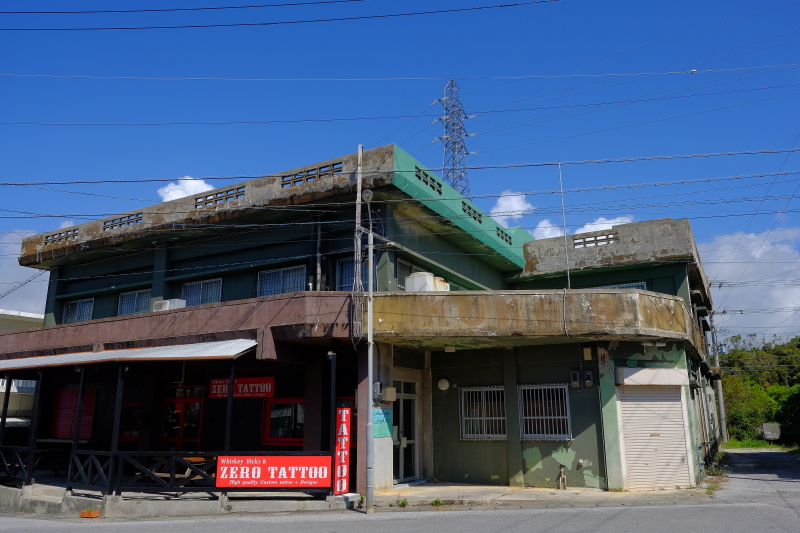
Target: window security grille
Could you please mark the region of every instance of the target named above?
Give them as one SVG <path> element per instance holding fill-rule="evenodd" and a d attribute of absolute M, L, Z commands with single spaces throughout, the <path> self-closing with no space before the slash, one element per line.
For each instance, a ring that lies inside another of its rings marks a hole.
<path fill-rule="evenodd" d="M 342 162 L 338 162 L 331 165 L 306 169 L 298 173 L 281 177 L 281 188 L 288 188 L 307 183 L 313 182 L 317 180 L 342 174 L 343 170 Z"/>
<path fill-rule="evenodd" d="M 127 292 L 119 294 L 117 315 L 122 316 L 141 313 L 145 313 L 150 311 L 151 288 Z"/>
<path fill-rule="evenodd" d="M 219 303 L 221 299 L 222 278 L 206 280 L 195 282 L 185 283 L 182 288 L 182 294 L 181 298 L 185 300 L 187 307 L 192 306 Z"/>
<path fill-rule="evenodd" d="M 556 441 L 572 439 L 568 391 L 567 384 L 545 384 L 541 385 L 518 385 L 518 392 L 521 440 L 543 440 Z"/>
<path fill-rule="evenodd" d="M 237 187 L 239 188 L 230 189 L 208 194 L 204 196 L 200 196 L 195 198 L 196 209 L 221 204 L 232 201 L 236 199 L 241 199 L 245 198 L 245 187 Z"/>
<path fill-rule="evenodd" d="M 342 258 L 337 261 L 336 291 L 340 291 L 349 292 L 353 291 L 353 286 L 355 281 L 353 264 L 354 258 Z M 365 260 L 361 266 L 361 279 L 364 290 L 368 290 L 368 274 L 367 263 Z M 376 269 L 373 267 L 373 290 L 377 290 L 377 280 Z M 377 265 L 377 256 L 374 261 Z"/>
<path fill-rule="evenodd" d="M 94 298 L 90 298 L 86 299 L 69 301 L 64 304 L 62 315 L 62 323 L 70 323 L 91 320 L 93 315 L 93 310 Z"/>
<path fill-rule="evenodd" d="M 599 288 L 597 289 L 606 288 L 632 288 L 644 290 L 648 290 L 648 286 L 647 281 L 641 280 L 643 281 L 638 281 L 618 283 L 601 285 L 591 286 L 582 288 Z"/>
<path fill-rule="evenodd" d="M 298 266 L 287 267 L 258 272 L 257 293 L 258 297 L 300 292 L 305 291 L 306 269 L 306 265 L 296 265 Z"/>
<path fill-rule="evenodd" d="M 138 213 L 121 217 L 121 218 L 105 221 L 103 223 L 103 231 L 115 230 L 127 226 L 143 223 L 143 213 Z"/>
<path fill-rule="evenodd" d="M 410 275 L 417 272 L 421 272 L 430 271 L 425 269 L 425 267 L 401 257 L 396 257 L 395 272 L 397 283 L 397 287 L 398 291 L 405 291 L 405 279 Z"/>
<path fill-rule="evenodd" d="M 461 440 L 470 441 L 507 440 L 506 428 L 504 386 L 492 386 L 490 387 L 464 387 L 460 389 Z"/>
<path fill-rule="evenodd" d="M 610 234 L 591 236 L 579 237 L 577 236 L 573 237 L 573 245 L 575 249 L 597 246 L 600 246 L 617 242 L 619 239 L 617 233 L 608 233 Z"/>

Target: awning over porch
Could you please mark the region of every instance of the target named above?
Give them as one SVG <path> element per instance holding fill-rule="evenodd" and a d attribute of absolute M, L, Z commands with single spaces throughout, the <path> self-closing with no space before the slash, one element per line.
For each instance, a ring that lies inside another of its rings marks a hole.
<path fill-rule="evenodd" d="M 121 350 L 111 350 L 96 352 L 83 352 L 59 355 L 0 360 L 0 371 L 74 365 L 117 362 L 194 360 L 235 359 L 258 344 L 255 340 L 246 339 L 231 340 L 170 346 L 141 348 Z"/>

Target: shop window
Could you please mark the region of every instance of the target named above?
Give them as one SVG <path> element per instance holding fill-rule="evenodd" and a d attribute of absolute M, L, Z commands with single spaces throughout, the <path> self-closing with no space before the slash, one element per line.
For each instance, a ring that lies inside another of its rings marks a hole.
<path fill-rule="evenodd" d="M 221 300 L 222 278 L 206 280 L 196 282 L 192 282 L 183 284 L 181 298 L 186 301 L 186 306 L 193 306 L 219 303 Z"/>
<path fill-rule="evenodd" d="M 86 299 L 68 301 L 64 303 L 62 315 L 62 324 L 71 323 L 91 320 L 93 315 L 94 298 L 90 298 Z"/>
<path fill-rule="evenodd" d="M 520 410 L 520 422 L 521 440 L 547 440 L 556 441 L 572 439 L 568 391 L 567 384 L 544 384 L 542 385 L 519 385 L 518 389 Z"/>
<path fill-rule="evenodd" d="M 73 438 L 79 390 L 56 390 L 50 435 L 52 439 L 68 440 Z M 96 395 L 96 389 L 89 389 L 84 391 L 79 437 L 82 441 L 91 438 Z"/>
<path fill-rule="evenodd" d="M 355 280 L 353 263 L 355 259 L 351 258 L 342 258 L 337 261 L 337 274 L 336 278 L 337 284 L 337 291 L 351 292 L 354 288 L 354 284 Z M 368 290 L 368 271 L 366 259 L 361 266 L 361 279 L 364 290 Z M 377 290 L 377 280 L 376 269 L 373 267 L 373 290 Z M 377 257 L 374 262 L 377 263 Z"/>
<path fill-rule="evenodd" d="M 269 445 L 287 445 L 302 446 L 304 434 L 304 424 L 305 412 L 304 399 L 269 398 L 264 400 L 264 405 L 262 429 L 262 444 Z"/>
<path fill-rule="evenodd" d="M 491 386 L 489 387 L 460 387 L 460 410 L 461 440 L 474 441 L 497 440 L 506 440 L 506 428 L 504 386 Z"/>
<path fill-rule="evenodd" d="M 151 288 L 121 293 L 118 299 L 118 303 L 117 316 L 122 316 L 149 312 L 150 308 Z"/>
<path fill-rule="evenodd" d="M 306 269 L 306 265 L 299 265 L 288 267 L 275 269 L 259 272 L 258 275 L 256 295 L 259 297 L 300 292 L 305 291 Z"/>

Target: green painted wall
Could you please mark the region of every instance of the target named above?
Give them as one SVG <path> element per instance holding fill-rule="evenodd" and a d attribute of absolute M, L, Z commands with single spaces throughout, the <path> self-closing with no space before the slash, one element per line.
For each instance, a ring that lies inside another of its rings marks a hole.
<path fill-rule="evenodd" d="M 459 387 L 503 385 L 503 350 L 490 350 L 460 351 L 455 353 L 433 352 L 431 357 L 432 383 L 437 383 L 440 378 L 447 378 L 451 385 L 445 392 L 434 387 L 432 394 L 433 459 L 434 476 L 438 481 L 498 485 L 509 485 L 506 441 L 469 442 L 460 440 L 459 409 Z"/>
<path fill-rule="evenodd" d="M 572 288 L 579 288 L 638 281 L 646 281 L 648 285 L 648 290 L 682 297 L 691 310 L 691 305 L 686 266 L 683 262 L 653 265 L 635 265 L 623 267 L 612 267 L 574 271 L 570 273 Z M 566 287 L 566 273 L 558 275 L 548 276 L 533 276 L 529 279 L 518 279 L 514 281 L 515 288 L 532 290 L 539 289 L 560 289 Z"/>
<path fill-rule="evenodd" d="M 438 481 L 515 485 L 520 471 L 526 486 L 555 488 L 560 465 L 565 465 L 569 486 L 606 488 L 598 385 L 583 392 L 569 388 L 569 395 L 573 440 L 566 442 L 521 442 L 476 442 L 460 440 L 459 413 L 459 391 L 451 386 L 447 391 L 433 390 L 433 439 L 435 476 Z M 516 388 L 518 384 L 567 383 L 570 371 L 580 369 L 580 353 L 575 345 L 565 344 L 539 347 L 526 347 L 509 350 L 494 349 L 490 350 L 460 351 L 453 354 L 438 352 L 432 354 L 432 383 L 444 377 L 459 387 L 506 385 L 507 433 L 518 435 L 518 420 L 516 414 Z M 597 376 L 597 361 L 594 355 L 593 360 L 584 362 L 584 370 L 592 370 Z M 581 458 L 585 462 L 582 468 L 577 464 Z"/>

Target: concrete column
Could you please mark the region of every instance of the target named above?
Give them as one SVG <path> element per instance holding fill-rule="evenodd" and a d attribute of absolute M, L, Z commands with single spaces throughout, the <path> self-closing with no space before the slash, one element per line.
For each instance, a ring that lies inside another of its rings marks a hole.
<path fill-rule="evenodd" d="M 59 303 L 56 299 L 58 288 L 58 284 L 61 274 L 61 269 L 56 267 L 50 271 L 47 296 L 45 307 L 45 316 L 43 325 L 46 327 L 56 325 L 60 320 L 60 307 Z"/>
<path fill-rule="evenodd" d="M 305 419 L 304 428 L 303 451 L 319 451 L 323 450 L 323 395 L 324 391 L 329 389 L 323 382 L 323 367 L 322 363 L 305 364 Z"/>
<path fill-rule="evenodd" d="M 166 247 L 160 247 L 155 249 L 151 294 L 151 309 L 154 302 L 170 298 L 167 292 L 167 286 L 165 280 L 166 271 L 168 264 L 168 251 Z"/>
<path fill-rule="evenodd" d="M 357 462 L 356 467 L 357 471 L 356 486 L 357 492 L 365 496 L 366 492 L 366 429 L 368 410 L 370 399 L 370 388 L 367 377 L 367 351 L 365 342 L 358 345 L 358 357 L 357 370 L 358 374 L 357 405 L 357 415 L 358 419 L 357 428 Z"/>
<path fill-rule="evenodd" d="M 424 368 L 422 372 L 422 378 L 420 400 L 420 433 L 422 437 L 422 442 L 420 448 L 422 455 L 421 459 L 422 469 L 422 477 L 428 479 L 434 479 L 433 458 L 432 419 L 432 393 L 433 389 L 436 385 L 432 383 L 431 358 L 431 351 L 424 351 Z"/>
<path fill-rule="evenodd" d="M 377 291 L 385 291 L 389 292 L 397 290 L 395 274 L 394 252 L 386 251 L 381 253 L 377 261 L 376 271 L 377 285 Z"/>
<path fill-rule="evenodd" d="M 625 482 L 624 460 L 620 436 L 620 425 L 616 395 L 616 384 L 613 357 L 606 348 L 598 347 L 598 355 L 599 375 L 598 380 L 605 463 L 606 467 L 607 489 L 611 491 L 623 491 Z"/>
<path fill-rule="evenodd" d="M 522 450 L 520 436 L 518 403 L 517 398 L 517 384 L 516 349 L 503 351 L 504 392 L 505 398 L 507 443 L 509 486 L 514 487 L 524 487 L 524 476 Z"/>

